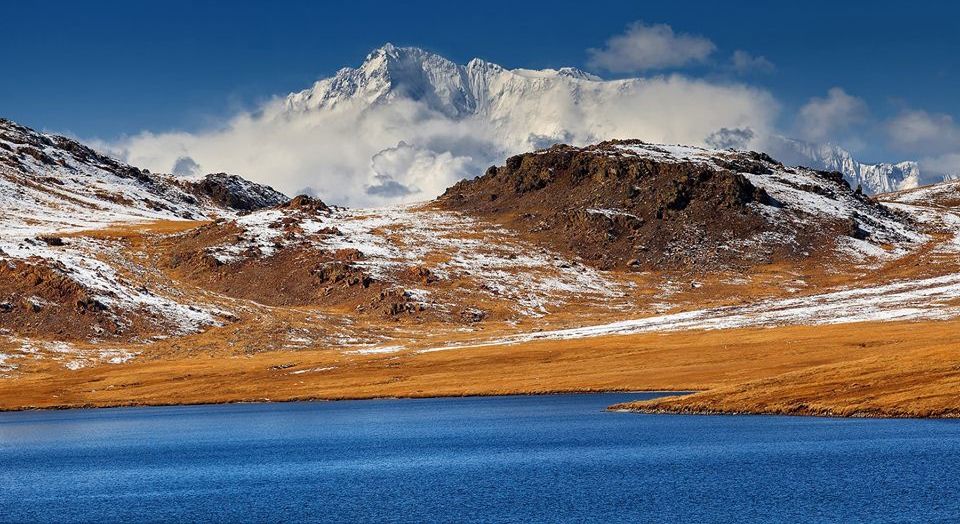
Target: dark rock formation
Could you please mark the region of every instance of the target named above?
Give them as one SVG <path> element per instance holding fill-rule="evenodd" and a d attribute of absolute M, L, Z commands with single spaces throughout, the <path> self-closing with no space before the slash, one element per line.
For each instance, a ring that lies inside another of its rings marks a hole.
<path fill-rule="evenodd" d="M 252 182 L 238 176 L 224 173 L 207 174 L 203 179 L 195 181 L 182 181 L 182 184 L 187 191 L 203 200 L 207 200 L 219 207 L 241 211 L 251 211 L 280 205 L 288 201 L 288 197 L 270 187 Z"/>

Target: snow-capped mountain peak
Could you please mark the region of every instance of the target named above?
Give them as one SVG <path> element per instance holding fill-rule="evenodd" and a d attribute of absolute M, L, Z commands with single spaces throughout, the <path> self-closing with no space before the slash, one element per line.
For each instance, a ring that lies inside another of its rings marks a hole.
<path fill-rule="evenodd" d="M 509 69 L 476 57 L 462 66 L 440 55 L 415 47 L 399 47 L 388 43 L 369 54 L 358 68 L 343 68 L 333 77 L 316 82 L 311 88 L 288 96 L 284 108 L 289 111 L 328 109 L 351 103 L 372 104 L 405 98 L 424 103 L 430 108 L 452 118 L 459 118 L 483 112 L 494 100 L 502 99 L 505 93 L 520 93 L 543 89 L 546 85 L 560 82 L 569 83 L 600 81 L 598 77 L 573 67 L 563 67 L 559 69 Z"/>
<path fill-rule="evenodd" d="M 465 68 L 435 54 L 414 47 L 398 47 L 388 43 L 370 53 L 358 68 L 343 68 L 333 77 L 316 82 L 312 88 L 288 96 L 286 103 L 287 110 L 331 109 L 349 103 L 372 104 L 405 97 L 424 102 L 450 116 L 456 116 L 470 112 L 476 103 L 466 85 Z"/>

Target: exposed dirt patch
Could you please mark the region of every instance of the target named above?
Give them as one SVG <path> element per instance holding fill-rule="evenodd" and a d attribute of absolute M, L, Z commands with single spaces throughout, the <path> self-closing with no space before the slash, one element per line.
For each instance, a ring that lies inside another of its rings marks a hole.
<path fill-rule="evenodd" d="M 295 241 L 291 244 L 278 243 L 274 252 L 265 255 L 257 248 L 241 253 L 237 260 L 222 261 L 210 252 L 211 247 L 234 241 L 240 243 L 243 231 L 234 221 L 218 221 L 164 241 L 168 247 L 162 263 L 180 278 L 211 291 L 272 306 L 324 306 L 347 312 L 395 318 L 406 318 L 423 314 L 426 309 L 395 282 L 385 282 L 374 278 L 356 263 L 366 256 L 356 249 L 327 250 L 318 249 L 305 242 L 297 219 L 280 221 L 285 239 Z M 299 196 L 282 208 L 310 212 L 321 212 L 327 209 L 323 202 Z M 411 282 L 425 282 L 430 279 L 412 266 L 407 273 Z M 320 234 L 338 234 L 335 230 Z"/>
<path fill-rule="evenodd" d="M 119 337 L 127 331 L 117 323 L 116 318 L 106 305 L 97 300 L 82 286 L 66 274 L 62 265 L 43 260 L 13 260 L 0 258 L 0 326 L 19 334 L 30 336 L 54 336 L 69 339 L 96 337 Z"/>

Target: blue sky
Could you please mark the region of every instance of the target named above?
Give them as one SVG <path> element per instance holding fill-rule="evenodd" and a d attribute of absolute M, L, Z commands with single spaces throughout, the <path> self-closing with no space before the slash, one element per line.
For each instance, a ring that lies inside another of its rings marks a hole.
<path fill-rule="evenodd" d="M 269 97 L 304 88 L 341 67 L 358 65 L 370 50 L 386 42 L 423 47 L 462 63 L 476 55 L 508 67 L 556 67 L 570 65 L 596 71 L 586 50 L 600 47 L 635 21 L 669 25 L 675 31 L 708 40 L 716 48 L 709 59 L 637 74 L 677 72 L 718 82 L 742 82 L 769 90 L 782 105 L 785 129 L 796 111 L 813 97 L 825 97 L 834 86 L 862 103 L 858 125 L 863 155 L 877 157 L 895 154 L 876 144 L 869 127 L 910 109 L 950 118 L 960 115 L 960 30 L 960 8 L 949 2 L 912 5 L 905 2 L 709 2 L 450 2 L 179 2 L 45 2 L 5 3 L 3 80 L 0 84 L 0 115 L 35 127 L 90 138 L 110 139 L 143 131 L 197 130 L 208 126 L 241 109 L 250 109 Z M 729 67 L 729 56 L 738 49 L 764 58 L 774 66 L 738 74 Z M 635 74 L 626 72 L 597 71 L 606 78 Z"/>

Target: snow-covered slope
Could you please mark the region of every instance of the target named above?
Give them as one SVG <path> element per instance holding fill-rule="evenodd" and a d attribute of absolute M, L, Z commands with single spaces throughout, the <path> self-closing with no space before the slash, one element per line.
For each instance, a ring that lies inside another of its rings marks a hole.
<path fill-rule="evenodd" d="M 258 211 L 229 222 L 212 225 L 224 228 L 215 234 L 216 244 L 203 247 L 204 253 L 218 262 L 200 264 L 204 271 L 223 270 L 236 274 L 251 266 L 257 268 L 258 280 L 265 298 L 270 273 L 281 266 L 285 251 L 304 251 L 300 265 L 321 264 L 314 273 L 331 272 L 331 268 L 343 263 L 373 290 L 380 284 L 401 287 L 407 299 L 425 308 L 444 311 L 447 318 L 459 318 L 466 303 L 473 304 L 473 312 L 480 313 L 477 302 L 501 302 L 511 318 L 540 317 L 566 303 L 591 304 L 599 310 L 613 305 L 624 296 L 626 286 L 602 272 L 518 237 L 514 232 L 464 214 L 419 206 L 395 206 L 390 208 L 353 210 L 340 208 L 307 211 L 286 207 Z M 292 292 L 292 284 L 284 282 L 288 296 Z M 329 281 L 318 285 L 326 288 L 335 282 Z"/>
<path fill-rule="evenodd" d="M 117 161 L 65 137 L 43 134 L 0 118 L 0 271 L 0 328 L 36 335 L 55 333 L 62 337 L 78 336 L 135 338 L 159 332 L 163 336 L 194 332 L 219 323 L 216 309 L 197 307 L 172 285 L 153 282 L 160 274 L 124 259 L 124 244 L 101 238 L 64 238 L 66 234 L 118 224 L 163 221 L 201 220 L 274 205 L 288 200 L 280 193 L 236 176 L 217 174 L 190 180 L 154 174 Z"/>
<path fill-rule="evenodd" d="M 952 239 L 944 242 L 934 250 L 934 254 L 956 260 L 957 255 L 960 251 L 960 180 L 942 183 L 883 195 L 879 197 L 884 204 L 909 214 L 922 223 L 937 230 Z"/>
<path fill-rule="evenodd" d="M 286 197 L 270 188 L 244 180 L 239 177 L 220 174 L 193 180 L 183 180 L 167 175 L 154 174 L 112 159 L 68 138 L 40 133 L 5 119 L 0 119 L 0 205 L 3 209 L 0 230 L 9 235 L 88 229 L 116 223 L 158 220 L 186 220 L 203 219 L 240 210 L 271 206 L 285 201 Z"/>

